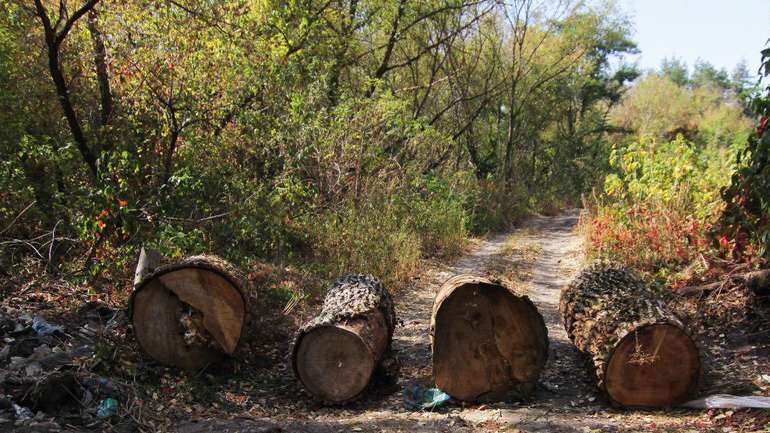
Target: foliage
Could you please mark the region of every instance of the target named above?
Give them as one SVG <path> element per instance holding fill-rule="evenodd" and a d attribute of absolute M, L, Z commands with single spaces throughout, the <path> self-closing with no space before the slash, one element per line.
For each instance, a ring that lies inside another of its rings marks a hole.
<path fill-rule="evenodd" d="M 699 86 L 681 85 L 669 76 L 674 72 L 668 71 L 663 74 L 651 73 L 642 78 L 628 93 L 621 104 L 612 113 L 613 120 L 626 130 L 639 134 L 651 135 L 659 139 L 671 140 L 678 134 L 683 134 L 687 139 L 715 145 L 742 145 L 746 141 L 749 124 L 735 93 L 725 93 L 722 89 L 709 85 Z"/>
<path fill-rule="evenodd" d="M 729 182 L 729 177 L 734 168 L 727 157 L 729 150 L 699 145 L 685 141 L 681 135 L 673 141 L 661 143 L 650 137 L 643 136 L 640 140 L 612 153 L 611 165 L 618 171 L 607 176 L 604 189 L 607 197 L 598 206 L 589 231 L 590 244 L 595 254 L 619 259 L 640 270 L 665 276 L 686 266 L 701 255 L 708 244 L 708 232 L 723 206 L 719 193 L 720 189 Z"/>
<path fill-rule="evenodd" d="M 745 149 L 738 153 L 737 160 L 742 167 L 733 174 L 731 183 L 722 193 L 726 206 L 717 231 L 717 242 L 733 244 L 732 254 L 740 259 L 750 259 L 756 255 L 762 258 L 765 264 L 770 258 L 770 198 L 768 194 L 770 190 L 770 134 L 766 133 L 770 108 L 770 86 L 766 86 L 762 94 L 757 95 L 750 103 L 751 110 L 761 116 L 757 130 L 750 135 Z M 762 69 L 764 78 L 770 75 L 770 49 L 764 49 L 762 53 Z"/>
<path fill-rule="evenodd" d="M 409 2 L 347 0 L 330 2 L 276 1 L 170 2 L 0 0 L 0 186 L 0 271 L 7 273 L 33 257 L 45 271 L 91 284 L 99 292 L 123 285 L 139 245 L 149 245 L 172 257 L 201 252 L 217 253 L 245 266 L 259 259 L 311 270 L 325 279 L 344 272 L 373 272 L 394 283 L 404 282 L 423 256 L 458 254 L 469 235 L 500 229 L 529 210 L 573 202 L 603 176 L 608 152 L 609 109 L 620 101 L 626 84 L 638 74 L 622 58 L 636 49 L 629 36 L 630 23 L 613 4 L 510 2 L 455 0 Z"/>
<path fill-rule="evenodd" d="M 676 273 L 700 258 L 709 241 L 708 234 L 711 224 L 695 217 L 680 209 L 660 203 L 634 203 L 625 208 L 600 206 L 594 213 L 587 228 L 589 245 L 593 255 L 600 257 L 610 257 L 647 274 L 669 282 L 677 277 Z"/>
<path fill-rule="evenodd" d="M 731 255 L 736 245 L 726 239 L 713 242 L 711 234 L 725 207 L 721 192 L 729 184 L 733 173 L 743 170 L 744 162 L 736 161 L 733 155 L 744 152 L 750 131 L 749 123 L 735 93 L 726 93 L 727 85 L 719 91 L 711 80 L 706 84 L 690 79 L 685 65 L 675 60 L 664 62 L 661 73 L 652 72 L 637 83 L 627 94 L 613 114 L 614 118 L 638 138 L 624 143 L 625 136 L 615 136 L 621 143 L 613 146 L 609 159 L 610 172 L 605 179 L 603 191 L 591 204 L 591 217 L 584 224 L 592 254 L 620 260 L 669 284 L 691 277 L 686 271 L 694 264 L 708 262 Z M 696 70 L 697 76 L 703 77 L 707 68 L 701 64 Z"/>
<path fill-rule="evenodd" d="M 719 189 L 728 183 L 730 173 L 735 169 L 726 157 L 728 152 L 724 150 L 706 146 L 700 147 L 679 135 L 674 141 L 659 143 L 653 138 L 646 136 L 622 149 L 614 149 L 610 158 L 610 164 L 619 171 L 608 175 L 605 184 L 605 191 L 610 198 L 617 198 L 618 202 L 626 204 L 632 203 L 657 202 L 666 207 L 689 209 L 698 219 L 707 219 L 714 216 L 720 209 L 721 203 L 719 195 Z"/>

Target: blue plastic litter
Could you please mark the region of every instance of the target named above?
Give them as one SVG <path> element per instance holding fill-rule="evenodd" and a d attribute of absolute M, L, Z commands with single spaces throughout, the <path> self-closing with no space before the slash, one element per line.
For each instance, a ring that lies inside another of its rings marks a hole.
<path fill-rule="evenodd" d="M 108 379 L 104 378 L 86 378 L 81 381 L 81 383 L 84 387 L 98 396 L 111 397 L 118 396 L 118 392 L 112 381 Z"/>
<path fill-rule="evenodd" d="M 447 403 L 452 399 L 449 395 L 437 388 L 428 388 L 415 384 L 409 384 L 404 388 L 403 397 L 404 407 L 409 410 L 425 410 L 439 408 Z"/>
<path fill-rule="evenodd" d="M 40 336 L 47 336 L 52 335 L 58 333 L 63 333 L 63 328 L 57 325 L 53 325 L 43 319 L 39 317 L 35 316 L 32 321 L 32 329 Z"/>
<path fill-rule="evenodd" d="M 97 412 L 97 417 L 102 418 L 108 418 L 112 416 L 117 415 L 118 409 L 118 401 L 112 398 L 108 398 L 101 401 L 98 407 Z"/>

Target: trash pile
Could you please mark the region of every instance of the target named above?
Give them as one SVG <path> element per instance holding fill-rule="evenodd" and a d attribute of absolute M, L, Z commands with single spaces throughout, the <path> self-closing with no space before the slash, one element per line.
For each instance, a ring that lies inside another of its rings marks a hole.
<path fill-rule="evenodd" d="M 95 376 L 85 366 L 92 366 L 100 337 L 124 319 L 123 314 L 98 303 L 89 303 L 82 307 L 78 315 L 84 322 L 73 332 L 67 332 L 64 327 L 50 323 L 40 316 L 27 314 L 9 307 L 0 310 L 0 432 L 12 429 L 35 431 L 50 431 L 60 429 L 59 423 L 63 422 L 71 426 L 92 427 L 118 414 L 120 407 L 120 390 L 111 380 Z"/>

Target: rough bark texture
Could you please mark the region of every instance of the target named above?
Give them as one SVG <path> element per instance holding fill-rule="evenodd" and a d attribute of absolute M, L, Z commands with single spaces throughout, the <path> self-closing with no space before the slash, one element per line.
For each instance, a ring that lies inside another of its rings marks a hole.
<path fill-rule="evenodd" d="M 162 363 L 187 369 L 199 369 L 223 359 L 227 355 L 232 355 L 238 346 L 243 330 L 247 310 L 245 288 L 245 279 L 238 269 L 223 259 L 213 256 L 193 256 L 176 263 L 158 268 L 141 279 L 137 285 L 130 301 L 129 311 L 136 337 L 143 350 L 152 358 Z"/>
<path fill-rule="evenodd" d="M 354 399 L 363 393 L 369 383 L 376 368 L 383 359 L 389 349 L 396 320 L 394 305 L 390 295 L 377 278 L 367 275 L 349 275 L 337 280 L 325 297 L 321 313 L 298 330 L 292 349 L 292 363 L 295 374 L 307 391 L 325 403 L 340 404 Z"/>
<path fill-rule="evenodd" d="M 652 289 L 630 270 L 619 264 L 599 261 L 584 269 L 561 293 L 560 306 L 561 319 L 569 337 L 579 350 L 589 356 L 595 369 L 598 386 L 605 392 L 614 404 L 622 406 L 662 407 L 678 404 L 689 398 L 696 389 L 701 367 L 698 351 L 682 322 L 670 312 Z"/>
<path fill-rule="evenodd" d="M 532 391 L 546 362 L 548 354 L 548 337 L 543 318 L 528 298 L 517 294 L 501 281 L 470 275 L 460 275 L 450 279 L 441 287 L 434 301 L 431 323 L 431 331 L 433 355 L 433 375 L 436 386 L 457 399 L 469 401 L 485 401 L 507 399 L 519 399 L 525 397 Z"/>

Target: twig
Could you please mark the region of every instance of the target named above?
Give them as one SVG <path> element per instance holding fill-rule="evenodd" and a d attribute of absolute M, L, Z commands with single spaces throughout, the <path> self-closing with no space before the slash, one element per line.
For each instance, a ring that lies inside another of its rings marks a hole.
<path fill-rule="evenodd" d="M 44 257 L 40 252 L 31 242 L 32 241 L 24 240 L 14 239 L 12 240 L 0 242 L 0 245 L 13 244 L 22 244 L 30 247 L 35 253 L 39 258 L 43 259 Z"/>
<path fill-rule="evenodd" d="M 0 234 L 2 234 L 9 230 L 18 220 L 28 210 L 34 205 L 36 204 L 36 200 L 35 200 L 25 207 L 11 222 L 6 228 L 1 231 L 0 230 Z"/>
<path fill-rule="evenodd" d="M 56 229 L 61 221 L 59 220 L 58 219 L 51 233 L 51 237 L 48 254 L 48 258 L 47 267 L 51 267 L 53 249 L 55 241 L 55 235 Z"/>

